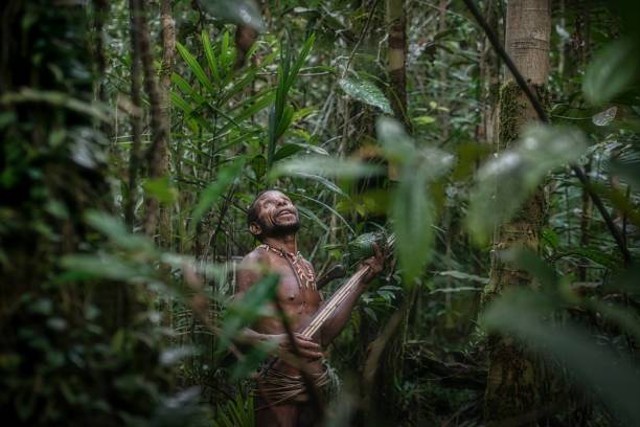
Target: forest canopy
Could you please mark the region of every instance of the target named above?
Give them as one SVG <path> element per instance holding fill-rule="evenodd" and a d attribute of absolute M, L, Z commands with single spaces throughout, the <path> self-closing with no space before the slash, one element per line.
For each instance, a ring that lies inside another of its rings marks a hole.
<path fill-rule="evenodd" d="M 260 244 L 248 228 L 247 212 L 261 190 L 276 189 L 287 195 L 300 218 L 296 247 L 313 268 L 324 299 L 338 293 L 368 258 L 384 251 L 384 269 L 363 291 L 342 332 L 323 351 L 333 383 L 326 397 L 304 383 L 318 412 L 316 424 L 326 426 L 640 426 L 640 288 L 640 25 L 640 4 L 632 0 L 306 0 L 117 0 L 4 0 L 0 8 L 0 418 L 14 426 L 255 426 L 256 404 L 252 391 L 257 369 L 273 360 L 277 345 L 245 339 L 244 333 L 267 315 L 280 321 L 291 339 L 294 364 L 300 357 L 280 302 L 281 276 L 267 274 L 246 292 L 238 290 L 239 262 Z"/>

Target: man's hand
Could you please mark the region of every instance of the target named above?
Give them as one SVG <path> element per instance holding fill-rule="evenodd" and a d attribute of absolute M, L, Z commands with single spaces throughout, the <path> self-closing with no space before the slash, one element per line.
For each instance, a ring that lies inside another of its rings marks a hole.
<path fill-rule="evenodd" d="M 294 333 L 295 343 L 301 357 L 311 360 L 316 360 L 322 358 L 323 356 L 320 345 L 308 338 L 300 334 Z M 278 356 L 285 358 L 297 357 L 290 339 L 287 334 L 278 334 L 273 336 L 278 344 Z"/>
<path fill-rule="evenodd" d="M 368 258 L 361 263 L 359 267 L 368 266 L 369 268 L 367 272 L 363 277 L 363 282 L 366 283 L 370 282 L 374 278 L 381 272 L 384 266 L 385 256 L 380 248 L 377 244 L 373 244 L 374 256 Z"/>

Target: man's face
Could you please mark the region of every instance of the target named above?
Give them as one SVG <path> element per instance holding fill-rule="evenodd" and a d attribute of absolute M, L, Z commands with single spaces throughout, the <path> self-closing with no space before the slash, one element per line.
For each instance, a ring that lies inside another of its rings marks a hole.
<path fill-rule="evenodd" d="M 297 209 L 286 195 L 278 191 L 267 191 L 259 197 L 256 202 L 257 212 L 257 220 L 256 222 L 260 229 L 258 233 L 261 238 L 268 237 L 276 237 L 296 233 L 300 227 L 298 213 Z"/>

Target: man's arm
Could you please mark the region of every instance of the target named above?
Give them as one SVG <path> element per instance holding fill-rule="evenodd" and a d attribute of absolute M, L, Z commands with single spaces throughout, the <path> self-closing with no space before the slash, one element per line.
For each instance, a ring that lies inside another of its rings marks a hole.
<path fill-rule="evenodd" d="M 359 267 L 368 266 L 369 270 L 360 280 L 353 292 L 347 295 L 345 300 L 338 306 L 332 316 L 329 318 L 320 331 L 321 346 L 325 347 L 330 344 L 337 335 L 342 331 L 349 319 L 352 311 L 360 295 L 366 290 L 367 284 L 381 272 L 384 264 L 384 256 L 378 247 L 374 246 L 375 252 L 374 256 L 369 258 L 362 263 Z"/>

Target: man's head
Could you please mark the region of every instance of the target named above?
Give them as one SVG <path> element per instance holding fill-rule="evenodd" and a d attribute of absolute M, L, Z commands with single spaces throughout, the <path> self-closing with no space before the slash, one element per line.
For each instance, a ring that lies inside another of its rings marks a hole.
<path fill-rule="evenodd" d="M 250 232 L 259 240 L 263 242 L 266 237 L 279 237 L 296 233 L 300 227 L 298 211 L 289 198 L 283 193 L 277 190 L 267 190 L 260 193 L 252 203 L 247 212 L 247 220 Z"/>

